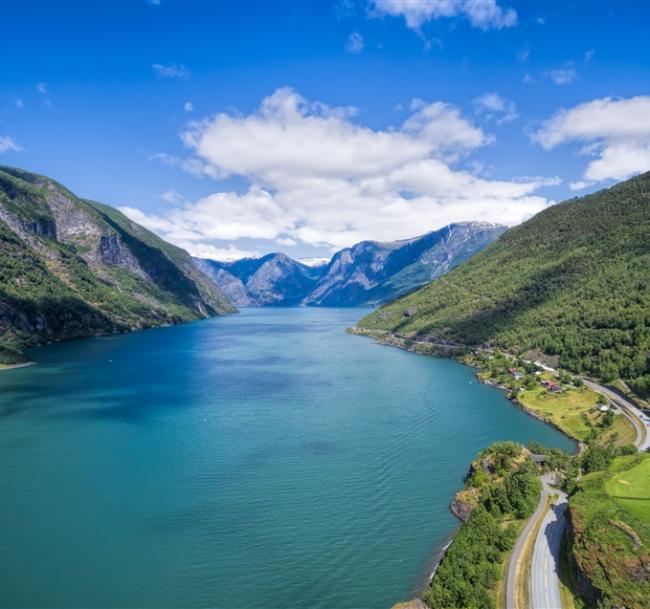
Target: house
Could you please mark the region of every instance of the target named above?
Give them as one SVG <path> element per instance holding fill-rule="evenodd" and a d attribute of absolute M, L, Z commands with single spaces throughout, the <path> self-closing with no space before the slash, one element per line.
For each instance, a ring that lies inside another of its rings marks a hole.
<path fill-rule="evenodd" d="M 550 391 L 554 393 L 560 393 L 562 390 L 559 384 L 558 385 L 555 381 L 549 380 L 541 380 L 541 385 L 545 387 Z"/>
<path fill-rule="evenodd" d="M 520 380 L 523 376 L 523 374 L 515 368 L 509 368 L 508 371 L 511 376 L 516 380 Z"/>
<path fill-rule="evenodd" d="M 543 465 L 546 461 L 546 455 L 540 454 L 531 453 L 530 455 L 530 459 L 535 463 L 539 465 Z"/>
<path fill-rule="evenodd" d="M 598 406 L 598 410 L 601 412 L 605 413 L 609 411 L 609 405 L 605 404 L 602 404 Z"/>

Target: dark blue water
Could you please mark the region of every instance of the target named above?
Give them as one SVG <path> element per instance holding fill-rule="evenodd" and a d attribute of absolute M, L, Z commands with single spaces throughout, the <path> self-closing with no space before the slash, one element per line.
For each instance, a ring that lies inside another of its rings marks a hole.
<path fill-rule="evenodd" d="M 0 607 L 215 607 L 221 609 L 382 609 L 413 594 L 437 550 L 456 524 L 447 507 L 475 453 L 495 440 L 536 441 L 571 449 L 570 441 L 512 406 L 498 390 L 475 383 L 472 370 L 449 360 L 421 357 L 344 333 L 365 311 L 321 309 L 261 309 L 243 311 L 240 315 L 116 337 L 79 341 L 33 350 L 36 367 L 0 373 Z"/>

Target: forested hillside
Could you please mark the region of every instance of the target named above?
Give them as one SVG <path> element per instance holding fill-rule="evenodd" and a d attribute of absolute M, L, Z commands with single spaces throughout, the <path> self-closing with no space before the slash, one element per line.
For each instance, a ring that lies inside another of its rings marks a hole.
<path fill-rule="evenodd" d="M 630 380 L 637 393 L 648 394 L 650 386 L 650 172 L 597 193 L 550 207 L 523 224 L 503 234 L 499 240 L 448 274 L 417 291 L 367 316 L 359 324 L 360 330 L 396 333 L 411 338 L 451 341 L 467 345 L 494 345 L 519 353 L 534 349 L 559 357 L 559 366 L 597 376 L 607 381 L 620 377 Z"/>
<path fill-rule="evenodd" d="M 45 342 L 181 322 L 235 310 L 214 284 L 195 267 L 188 253 L 165 242 L 111 207 L 80 199 L 63 187 L 48 178 L 16 169 L 0 167 L 0 363 L 12 363 L 24 359 L 23 348 Z"/>

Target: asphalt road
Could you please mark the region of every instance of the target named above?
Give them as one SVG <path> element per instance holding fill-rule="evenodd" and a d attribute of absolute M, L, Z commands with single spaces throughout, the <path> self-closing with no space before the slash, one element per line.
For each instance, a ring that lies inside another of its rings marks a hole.
<path fill-rule="evenodd" d="M 645 428 L 645 436 L 638 428 L 638 423 L 633 417 L 629 417 L 637 430 L 637 439 L 635 444 L 640 451 L 644 451 L 650 448 L 650 423 L 641 410 L 624 397 L 592 381 L 584 380 L 585 385 L 593 390 L 603 394 L 622 409 L 625 414 L 632 413 Z"/>
<path fill-rule="evenodd" d="M 547 481 L 543 480 L 546 494 L 558 494 L 558 498 L 544 516 L 535 541 L 531 567 L 531 603 L 532 609 L 561 609 L 559 570 L 560 547 L 566 526 L 565 512 L 567 508 L 567 497 L 565 493 L 556 489 L 552 489 L 547 486 Z"/>
<path fill-rule="evenodd" d="M 533 515 L 529 518 L 512 551 L 508 566 L 508 571 L 506 577 L 506 605 L 507 609 L 517 609 L 516 602 L 516 580 L 517 570 L 525 544 L 535 526 L 539 520 L 545 508 L 549 494 L 550 483 L 554 478 L 554 474 L 546 474 L 540 477 L 543 487 L 539 503 Z"/>

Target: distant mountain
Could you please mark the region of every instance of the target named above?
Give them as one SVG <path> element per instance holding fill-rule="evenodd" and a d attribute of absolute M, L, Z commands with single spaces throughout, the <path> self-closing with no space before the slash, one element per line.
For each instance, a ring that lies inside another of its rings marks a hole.
<path fill-rule="evenodd" d="M 196 268 L 187 252 L 169 244 L 109 206 L 79 198 L 49 178 L 14 168 L 0 167 L 0 362 L 9 363 L 23 359 L 22 351 L 26 347 L 46 342 L 136 329 L 191 320 L 236 311 L 219 289 Z"/>
<path fill-rule="evenodd" d="M 299 305 L 314 288 L 326 267 L 322 265 L 307 266 L 281 253 L 272 253 L 260 258 L 247 258 L 232 262 L 221 262 L 212 260 L 194 259 L 197 266 L 215 282 L 232 302 L 239 306 L 286 306 Z"/>
<path fill-rule="evenodd" d="M 555 357 L 561 367 L 597 376 L 606 381 L 621 377 L 630 381 L 638 393 L 650 395 L 650 178 L 649 172 L 597 193 L 549 207 L 526 222 L 507 232 L 494 244 L 445 276 L 364 318 L 359 324 L 361 330 L 384 331 L 419 340 L 451 341 L 472 346 L 490 344 L 521 353 L 535 349 Z"/>
<path fill-rule="evenodd" d="M 305 305 L 328 306 L 352 306 L 381 304 L 413 290 L 444 274 L 485 247 L 506 230 L 505 226 L 479 222 L 456 223 L 413 239 L 391 242 L 364 241 L 336 253 L 329 264 L 326 272 L 316 287 L 304 301 Z"/>
<path fill-rule="evenodd" d="M 504 226 L 475 222 L 448 225 L 444 228 L 413 239 L 386 243 L 366 241 L 340 251 L 329 261 L 318 259 L 296 261 L 283 254 L 270 254 L 261 258 L 251 258 L 230 262 L 195 259 L 196 265 L 211 278 L 237 306 L 299 305 L 312 306 L 352 306 L 381 304 L 412 290 L 443 274 L 490 243 L 506 230 Z"/>

